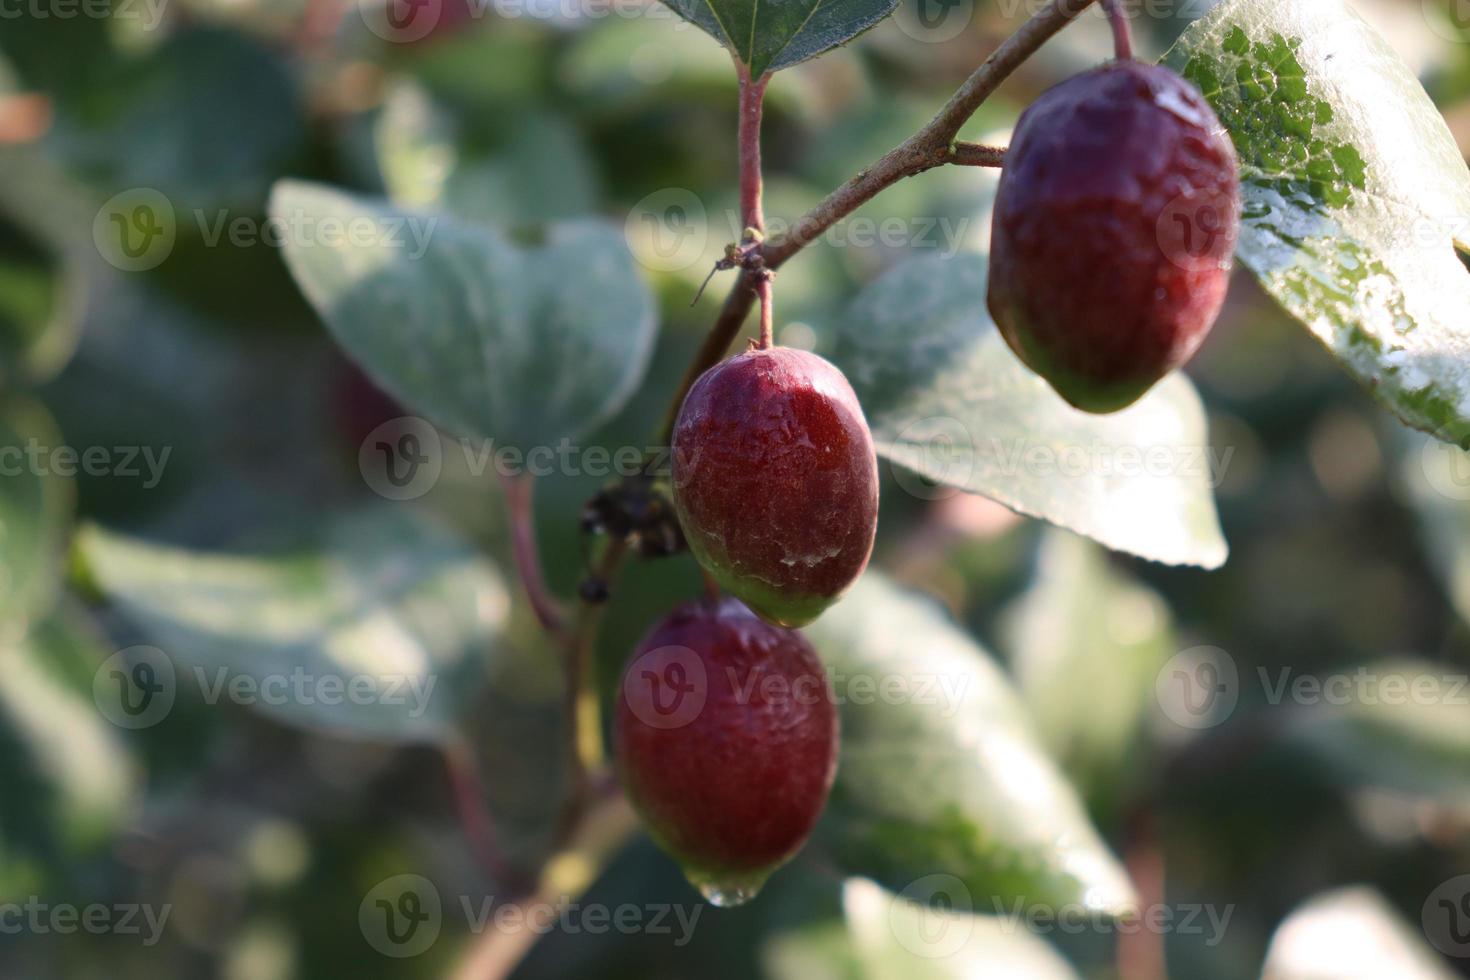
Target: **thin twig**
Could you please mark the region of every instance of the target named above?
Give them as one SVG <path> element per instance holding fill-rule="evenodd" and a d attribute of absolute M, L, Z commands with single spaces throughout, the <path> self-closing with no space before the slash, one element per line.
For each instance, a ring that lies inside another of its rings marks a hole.
<path fill-rule="evenodd" d="M 533 505 L 534 476 L 527 474 L 503 476 L 502 481 L 516 564 L 531 607 L 541 625 L 550 633 L 557 634 L 564 629 L 561 611 L 545 583 L 535 536 Z"/>
<path fill-rule="evenodd" d="M 581 822 L 574 837 L 563 851 L 546 865 L 532 894 L 517 903 L 520 914 L 511 915 L 498 908 L 490 920 L 491 926 L 468 951 L 452 974 L 453 980 L 499 980 L 510 975 L 548 926 L 553 924 L 564 903 L 573 901 L 590 887 L 611 855 L 620 849 L 637 828 L 636 818 L 621 794 L 603 799 Z"/>
<path fill-rule="evenodd" d="M 956 142 L 952 148 L 949 163 L 962 166 L 998 168 L 1003 167 L 1007 148 L 964 142 Z"/>

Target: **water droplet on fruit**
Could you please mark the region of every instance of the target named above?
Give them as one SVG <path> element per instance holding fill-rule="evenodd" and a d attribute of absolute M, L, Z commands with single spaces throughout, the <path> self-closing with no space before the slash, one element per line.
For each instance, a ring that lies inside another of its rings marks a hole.
<path fill-rule="evenodd" d="M 716 907 L 729 908 L 744 905 L 757 896 L 768 877 L 768 872 L 764 871 L 745 875 L 732 875 L 728 874 L 712 876 L 686 870 L 689 879 L 707 901 Z"/>

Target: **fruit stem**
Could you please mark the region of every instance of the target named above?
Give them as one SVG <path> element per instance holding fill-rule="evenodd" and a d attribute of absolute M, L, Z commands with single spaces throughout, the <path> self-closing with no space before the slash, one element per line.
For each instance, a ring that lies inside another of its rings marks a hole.
<path fill-rule="evenodd" d="M 745 230 L 743 245 L 756 245 L 763 240 L 764 224 L 762 199 L 763 185 L 760 139 L 764 93 L 771 77 L 768 73 L 752 81 L 747 67 L 737 59 L 736 66 L 739 79 L 739 119 L 738 123 L 739 175 L 742 219 Z M 754 269 L 759 275 L 756 287 L 760 308 L 759 348 L 767 349 L 772 345 L 773 321 L 773 292 L 768 271 L 761 269 L 758 260 Z"/>
<path fill-rule="evenodd" d="M 1133 51 L 1131 25 L 1121 0 L 1101 0 L 1107 15 L 1114 39 L 1116 60 L 1121 61 L 1133 60 Z"/>
<path fill-rule="evenodd" d="M 759 348 L 763 350 L 771 348 L 773 336 L 773 306 L 772 283 L 769 274 L 759 277 L 755 286 L 759 302 Z"/>
<path fill-rule="evenodd" d="M 535 477 L 529 474 L 507 475 L 501 477 L 516 564 L 530 605 L 540 624 L 548 633 L 559 634 L 564 628 L 561 613 L 545 582 L 535 536 L 533 513 L 533 494 Z"/>
<path fill-rule="evenodd" d="M 751 229 L 759 235 L 765 231 L 762 206 L 762 175 L 760 134 L 762 119 L 764 94 L 770 79 L 769 73 L 753 81 L 746 67 L 737 61 L 737 73 L 739 77 L 739 114 L 738 125 L 739 175 L 742 221 L 748 238 Z"/>

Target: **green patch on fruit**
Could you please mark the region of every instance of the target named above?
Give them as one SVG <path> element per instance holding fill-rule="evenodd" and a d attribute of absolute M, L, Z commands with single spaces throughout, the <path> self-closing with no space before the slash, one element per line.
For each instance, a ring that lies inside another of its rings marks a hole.
<path fill-rule="evenodd" d="M 1383 404 L 1411 426 L 1432 431 L 1470 418 L 1470 276 L 1458 255 L 1470 238 L 1470 174 L 1444 121 L 1412 72 L 1377 33 L 1340 0 L 1288 5 L 1262 0 L 1228 0 L 1187 30 L 1165 60 L 1201 89 L 1232 136 L 1241 160 L 1243 216 L 1238 256 L 1279 303 L 1304 324 Z"/>

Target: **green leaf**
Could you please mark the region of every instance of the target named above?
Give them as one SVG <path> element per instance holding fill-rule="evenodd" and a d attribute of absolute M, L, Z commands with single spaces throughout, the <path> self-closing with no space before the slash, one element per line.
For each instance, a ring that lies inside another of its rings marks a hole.
<path fill-rule="evenodd" d="M 62 157 L 108 191 L 148 187 L 167 196 L 180 223 L 215 219 L 217 214 L 191 215 L 187 211 L 231 206 L 258 208 L 272 178 L 302 147 L 307 132 L 300 97 L 291 71 L 269 48 L 235 31 L 201 28 L 174 33 L 144 56 L 124 62 L 95 95 L 102 104 L 85 113 L 62 113 L 47 140 Z"/>
<path fill-rule="evenodd" d="M 673 10 L 715 38 L 749 69 L 752 78 L 785 68 L 820 54 L 855 37 L 888 16 L 897 7 L 897 0 L 664 0 Z"/>
<path fill-rule="evenodd" d="M 982 256 L 962 255 L 952 258 L 924 257 L 901 264 L 862 291 L 844 318 L 833 358 L 851 380 L 867 415 L 879 454 L 928 480 L 988 496 L 1023 514 L 1039 517 L 1120 550 L 1165 563 L 1219 567 L 1227 557 L 1212 494 L 1219 464 L 1208 442 L 1206 418 L 1197 393 L 1182 373 L 1169 376 L 1132 408 L 1102 417 L 1072 409 L 1008 350 L 985 309 L 986 264 Z M 905 473 L 899 483 L 918 496 L 941 496 L 929 486 Z"/>
<path fill-rule="evenodd" d="M 46 410 L 36 403 L 17 400 L 0 409 L 0 638 L 19 639 L 31 620 L 44 614 L 56 598 L 65 537 L 69 529 L 75 492 L 71 477 L 62 475 L 55 451 L 63 446 L 61 436 Z"/>
<path fill-rule="evenodd" d="M 527 450 L 583 435 L 613 415 L 633 393 L 646 369 L 655 332 L 655 306 L 619 231 L 600 222 L 575 222 L 551 226 L 544 246 L 525 251 L 490 228 L 440 215 L 413 214 L 316 185 L 288 181 L 278 184 L 271 201 L 272 216 L 304 231 L 285 242 L 285 258 L 300 287 L 340 343 L 387 392 L 449 429 Z M 332 221 L 360 232 L 357 236 L 327 236 Z"/>
<path fill-rule="evenodd" d="M 436 102 L 422 86 L 404 82 L 390 91 L 376 129 L 379 164 L 392 198 L 398 205 L 419 209 L 439 209 L 466 220 L 476 220 L 502 227 L 527 227 L 592 213 L 597 203 L 597 175 L 576 129 L 560 116 L 546 111 L 496 112 L 492 134 L 476 132 L 447 107 Z"/>
<path fill-rule="evenodd" d="M 1305 325 L 1383 404 L 1410 425 L 1430 431 L 1470 422 L 1470 277 L 1456 249 L 1470 249 L 1470 173 L 1444 120 L 1414 75 L 1383 39 L 1342 0 L 1284 3 L 1273 0 L 1227 0 L 1187 29 L 1165 60 L 1202 89 L 1231 135 L 1241 158 L 1244 208 L 1238 255 L 1274 298 Z"/>
<path fill-rule="evenodd" d="M 1270 980 L 1320 980 L 1324 978 L 1367 978 L 1392 977 L 1396 980 L 1450 980 L 1456 975 L 1424 940 L 1424 932 L 1408 923 L 1378 891 L 1362 885 L 1323 893 L 1300 905 L 1283 921 L 1272 937 L 1262 975 Z"/>
<path fill-rule="evenodd" d="M 1463 670 L 1450 670 L 1424 661 L 1402 658 L 1376 662 L 1345 673 L 1336 686 L 1325 686 L 1311 696 L 1314 702 L 1293 713 L 1286 735 L 1290 744 L 1307 752 L 1346 783 L 1378 787 L 1458 804 L 1470 803 L 1470 712 L 1465 705 L 1470 693 Z"/>
<path fill-rule="evenodd" d="M 101 638 L 83 609 L 70 607 L 57 616 L 40 623 L 23 639 L 0 643 L 0 788 L 0 898 L 25 877 L 55 870 L 73 853 L 102 843 L 124 816 L 137 787 L 137 765 L 122 744 L 120 731 L 109 725 L 98 711 L 92 696 L 94 674 L 106 656 Z"/>
<path fill-rule="evenodd" d="M 136 540 L 92 526 L 81 531 L 76 545 L 98 587 L 140 626 L 171 663 L 175 691 L 191 688 L 207 703 L 236 702 L 256 707 L 285 723 L 353 737 L 395 742 L 436 741 L 449 737 L 459 708 L 480 691 L 485 660 L 499 636 L 510 607 L 506 587 L 498 571 L 456 536 L 400 508 L 381 506 L 326 521 L 301 542 L 264 553 L 204 553 Z"/>
<path fill-rule="evenodd" d="M 1088 822 L 1077 797 L 1038 744 L 1025 711 L 1000 670 L 986 653 L 930 601 L 902 591 L 871 570 L 840 603 L 809 628 L 808 634 L 826 662 L 841 706 L 842 747 L 837 779 L 821 830 L 842 868 L 900 891 L 936 874 L 961 886 L 968 906 L 983 914 L 1009 910 L 1014 902 L 1045 907 L 1075 905 L 1106 916 L 1129 914 L 1137 900 L 1124 872 Z"/>
<path fill-rule="evenodd" d="M 1007 611 L 1001 629 L 1017 685 L 1051 754 L 1057 758 L 1097 814 L 1116 814 L 1118 803 L 1146 770 L 1148 761 L 1145 726 L 1155 699 L 1156 674 L 1176 651 L 1168 608 L 1155 592 L 1136 583 L 1111 566 L 1102 550 L 1084 539 L 1053 530 L 1043 540 L 1035 582 Z"/>

